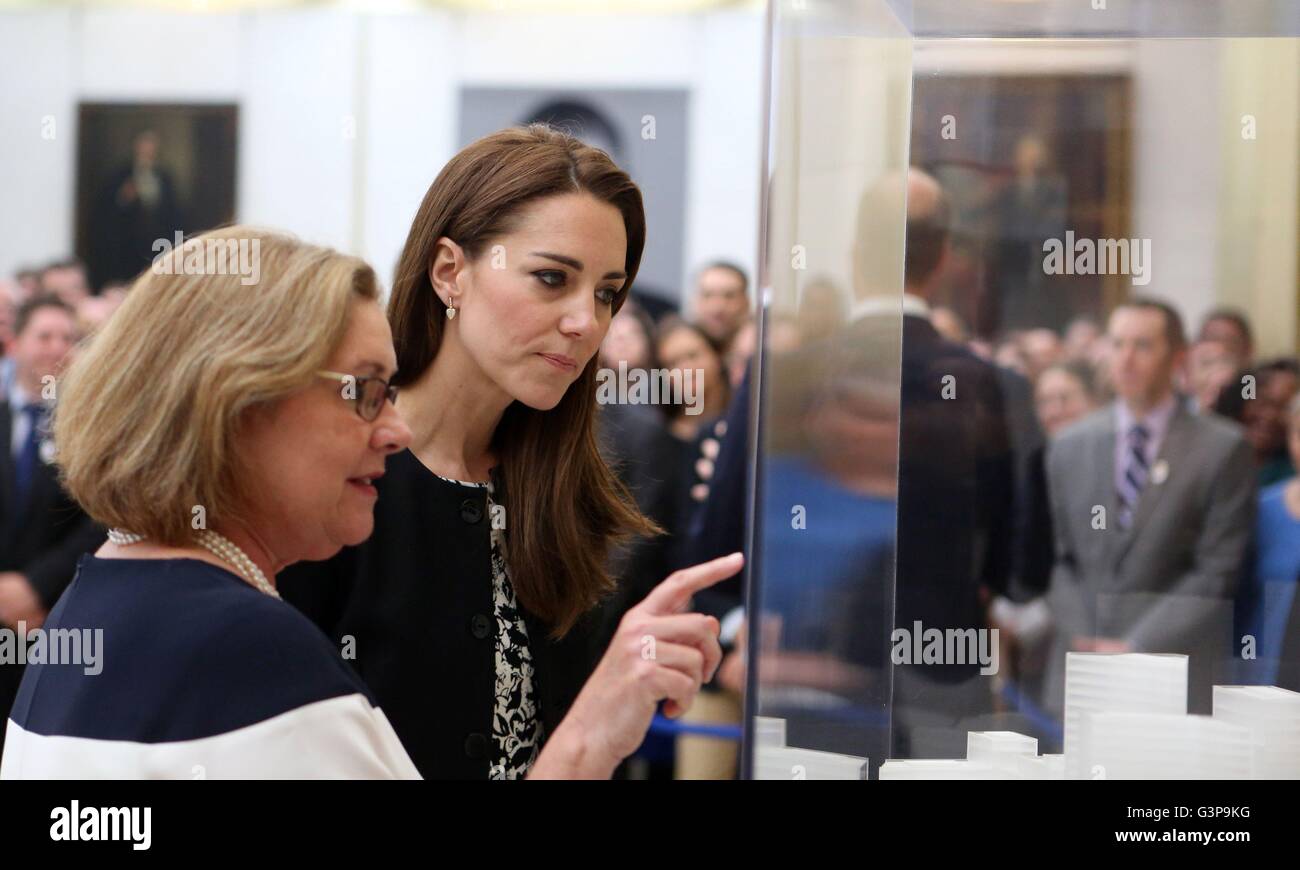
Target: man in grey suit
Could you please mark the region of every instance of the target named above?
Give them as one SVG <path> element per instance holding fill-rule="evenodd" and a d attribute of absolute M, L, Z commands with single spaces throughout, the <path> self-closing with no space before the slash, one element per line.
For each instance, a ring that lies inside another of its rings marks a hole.
<path fill-rule="evenodd" d="M 1232 652 L 1232 602 L 1254 520 L 1255 474 L 1250 450 L 1238 426 L 1220 418 L 1191 414 L 1173 389 L 1174 374 L 1182 362 L 1186 342 L 1180 317 L 1167 303 L 1137 298 L 1115 309 L 1108 324 L 1109 366 L 1117 397 L 1115 403 L 1067 428 L 1050 447 L 1047 460 L 1048 485 L 1056 533 L 1056 554 L 1048 600 L 1057 627 L 1044 700 L 1058 714 L 1063 706 L 1066 651 L 1180 653 L 1190 655 L 1189 709 L 1209 713 L 1211 685 L 1227 673 L 1225 665 Z"/>

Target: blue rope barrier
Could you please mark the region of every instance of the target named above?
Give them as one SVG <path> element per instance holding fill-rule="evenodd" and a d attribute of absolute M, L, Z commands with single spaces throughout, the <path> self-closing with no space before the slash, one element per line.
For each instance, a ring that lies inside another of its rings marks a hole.
<path fill-rule="evenodd" d="M 1063 725 L 1036 705 L 1020 691 L 1014 682 L 1007 680 L 1002 686 L 1001 693 L 1002 697 L 1011 707 L 1024 716 L 1043 733 L 1048 735 L 1058 742 L 1063 741 Z"/>
<path fill-rule="evenodd" d="M 736 741 L 741 739 L 743 731 L 741 725 L 681 722 L 667 718 L 661 714 L 656 713 L 649 729 L 649 734 L 666 737 L 683 735 L 708 737 Z"/>

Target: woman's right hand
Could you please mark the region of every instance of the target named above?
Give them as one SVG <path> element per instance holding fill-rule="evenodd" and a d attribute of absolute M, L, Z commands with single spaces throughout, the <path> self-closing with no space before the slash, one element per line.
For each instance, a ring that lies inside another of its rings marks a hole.
<path fill-rule="evenodd" d="M 665 714 L 676 717 L 689 708 L 702 684 L 711 680 L 721 660 L 718 621 L 712 616 L 686 612 L 695 593 L 735 574 L 743 566 L 743 554 L 734 554 L 673 573 L 622 618 L 611 644 L 534 765 L 530 778 L 601 778 L 610 776 L 619 763 L 639 747 L 660 701 L 666 701 Z"/>

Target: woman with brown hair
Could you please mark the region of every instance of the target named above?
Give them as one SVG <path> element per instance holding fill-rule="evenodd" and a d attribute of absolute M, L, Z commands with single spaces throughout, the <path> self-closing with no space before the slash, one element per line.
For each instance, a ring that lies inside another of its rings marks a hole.
<path fill-rule="evenodd" d="M 669 428 L 674 436 L 687 443 L 696 442 L 704 428 L 711 428 L 714 422 L 725 415 L 730 399 L 731 390 L 724 357 L 701 328 L 678 318 L 671 318 L 661 324 L 656 337 L 656 352 L 663 368 L 667 370 L 674 383 L 683 383 L 684 393 L 689 393 L 694 401 L 667 406 Z"/>
<path fill-rule="evenodd" d="M 335 637 L 387 713 L 420 773 L 429 778 L 515 778 L 525 776 L 562 719 L 580 725 L 567 733 L 614 735 L 590 748 L 609 770 L 636 747 L 659 700 L 667 699 L 670 716 L 685 708 L 718 664 L 717 620 L 687 612 L 690 576 L 696 587 L 739 570 L 739 555 L 720 560 L 704 573 L 677 574 L 624 616 L 602 658 L 600 601 L 615 587 L 604 566 L 611 547 L 630 535 L 656 533 L 600 457 L 595 436 L 597 348 L 635 279 L 644 245 L 645 221 L 639 189 L 604 153 L 541 124 L 498 132 L 466 147 L 445 166 L 426 194 L 408 235 L 388 307 L 398 362 L 397 405 L 413 432 L 410 447 L 393 455 L 380 482 L 375 535 L 320 567 L 285 573 L 284 594 Z"/>

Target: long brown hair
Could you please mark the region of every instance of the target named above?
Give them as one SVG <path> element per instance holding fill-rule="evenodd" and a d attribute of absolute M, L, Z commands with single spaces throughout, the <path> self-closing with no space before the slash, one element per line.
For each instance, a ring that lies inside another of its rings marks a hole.
<path fill-rule="evenodd" d="M 506 530 L 511 580 L 521 605 L 551 626 L 553 637 L 560 637 L 615 584 L 605 568 L 610 547 L 631 534 L 656 534 L 662 531 L 638 511 L 629 493 L 600 457 L 595 432 L 597 359 L 595 355 L 555 408 L 544 412 L 514 401 L 505 411 L 493 437 L 508 522 Z M 500 131 L 472 143 L 452 158 L 429 187 L 414 220 L 400 259 L 388 309 L 398 364 L 393 384 L 401 388 L 418 380 L 438 356 L 444 329 L 443 307 L 430 282 L 429 271 L 438 238 L 448 237 L 462 247 L 471 260 L 479 257 L 490 240 L 509 232 L 521 207 L 548 196 L 582 191 L 617 208 L 623 217 L 627 240 L 624 284 L 613 304 L 615 314 L 627 297 L 644 249 L 645 221 L 640 190 L 607 154 L 549 126 L 536 124 Z"/>

